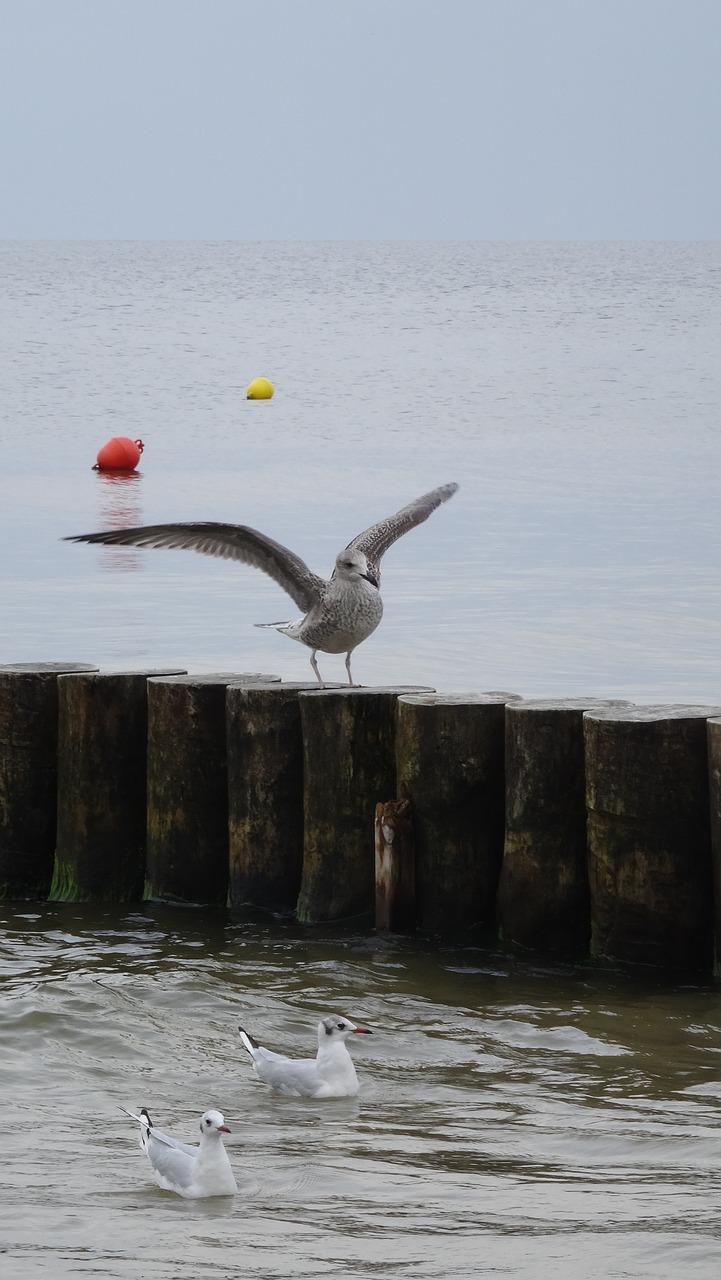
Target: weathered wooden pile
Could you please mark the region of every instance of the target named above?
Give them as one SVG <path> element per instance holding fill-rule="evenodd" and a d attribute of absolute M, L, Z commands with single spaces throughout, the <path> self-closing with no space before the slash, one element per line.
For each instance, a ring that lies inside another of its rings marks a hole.
<path fill-rule="evenodd" d="M 721 945 L 721 707 L 645 706 L 593 699 L 525 700 L 508 693 L 448 695 L 412 688 L 332 688 L 286 683 L 262 674 L 189 675 L 178 671 L 104 672 L 84 663 L 0 666 L 0 887 L 5 898 L 129 902 L 152 898 L 263 909 L 311 923 L 375 914 L 377 928 L 415 929 L 430 937 L 498 927 L 503 938 L 538 951 L 710 972 Z"/>

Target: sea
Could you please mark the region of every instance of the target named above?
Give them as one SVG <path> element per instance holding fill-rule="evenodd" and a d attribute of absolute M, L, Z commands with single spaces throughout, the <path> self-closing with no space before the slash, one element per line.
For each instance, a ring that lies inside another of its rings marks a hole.
<path fill-rule="evenodd" d="M 447 692 L 503 690 L 529 697 L 616 697 L 644 703 L 721 702 L 721 517 L 717 496 L 721 457 L 721 245 L 714 243 L 1 243 L 0 254 L 0 662 L 85 661 L 109 670 L 265 671 L 290 681 L 310 678 L 307 649 L 256 623 L 292 620 L 298 611 L 276 584 L 254 569 L 181 551 L 100 548 L 63 541 L 68 535 L 164 521 L 218 520 L 250 525 L 289 547 L 322 576 L 354 535 L 434 487 L 455 480 L 460 491 L 383 558 L 384 621 L 352 657 L 359 684 L 422 684 Z M 446 942 L 377 934 L 352 922 L 319 927 L 151 902 L 124 907 L 6 902 L 0 904 L 0 1103 L 3 1119 L 0 1261 L 9 1279 L 81 1277 L 164 1280 L 406 1277 L 410 1280 L 458 1280 L 478 1276 L 716 1280 L 721 1264 L 721 991 L 718 984 L 586 964 L 561 964 L 472 937 Z M 332 1010 L 372 1027 L 353 1047 L 361 1086 L 359 1098 L 325 1103 L 274 1096 L 254 1077 L 236 1034 L 239 1022 L 274 1050 L 312 1055 L 318 1018 Z M 173 1135 L 190 1142 L 206 1107 L 223 1110 L 239 1196 L 190 1202 L 157 1189 L 123 1108 L 143 1107 Z M 138 471 L 116 475 L 92 470 L 99 448 L 116 434 L 144 441 Z M 245 390 L 257 375 L 273 381 L 272 400 L 248 401 Z M 344 679 L 343 656 L 318 655 L 326 678 Z"/>

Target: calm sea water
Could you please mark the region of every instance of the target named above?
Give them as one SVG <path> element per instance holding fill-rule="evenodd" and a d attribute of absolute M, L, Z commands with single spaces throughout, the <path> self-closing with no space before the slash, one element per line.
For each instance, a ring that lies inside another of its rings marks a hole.
<path fill-rule="evenodd" d="M 717 500 L 721 390 L 721 245 L 696 244 L 495 245 L 491 244 L 96 244 L 0 245 L 0 429 L 3 447 L 0 486 L 1 660 L 62 659 L 131 666 L 185 663 L 194 669 L 274 670 L 285 678 L 307 678 L 309 657 L 303 647 L 251 624 L 295 617 L 298 610 L 274 584 L 255 571 L 185 553 L 98 550 L 60 542 L 61 536 L 116 524 L 213 518 L 250 524 L 291 545 L 318 573 L 329 573 L 336 553 L 362 528 L 443 481 L 461 481 L 458 497 L 389 551 L 384 563 L 385 622 L 354 658 L 358 681 L 424 683 L 447 689 L 505 688 L 526 695 L 603 695 L 645 700 L 718 700 L 721 695 L 721 519 Z M 97 449 L 114 433 L 144 438 L 141 474 L 121 481 L 91 472 Z M 245 387 L 258 373 L 272 378 L 277 393 L 271 402 L 246 402 Z M 324 659 L 330 678 L 343 676 L 342 658 Z"/>
<path fill-rule="evenodd" d="M 246 522 L 289 544 L 322 574 L 354 533 L 442 481 L 460 480 L 460 494 L 389 552 L 384 562 L 385 620 L 353 660 L 357 680 L 459 689 L 717 702 L 721 696 L 721 541 L 717 500 L 721 387 L 721 248 L 717 245 L 272 245 L 0 244 L 0 661 L 79 660 L 110 666 L 273 671 L 287 679 L 308 677 L 307 651 L 251 624 L 295 616 L 294 606 L 260 573 L 182 553 L 96 550 L 59 541 L 64 534 L 175 518 Z M 486 1275 L 717 1280 L 721 1257 L 721 995 L 718 986 L 682 986 L 580 967 L 559 969 L 472 946 L 447 949 L 192 911 L 5 904 L 0 909 L 3 1150 L 0 1259 L 12 1278 L 102 1276 L 130 1280 L 402 1276 L 415 1280 Z M 359 1100 L 325 1104 L 271 1097 L 250 1074 L 235 1035 L 238 1022 L 296 1055 L 312 1050 L 317 1017 L 332 1009 L 370 1023 L 375 1033 L 354 1050 L 363 1087 Z M 187 1203 L 158 1191 L 119 1106 L 148 1106 L 160 1124 L 192 1141 L 199 1113 L 210 1103 L 225 1111 L 241 1194 L 234 1202 Z M 114 433 L 145 439 L 141 473 L 121 480 L 91 471 L 97 449 Z M 275 381 L 272 402 L 246 402 L 246 385 L 259 373 Z M 343 659 L 326 658 L 321 668 L 337 679 Z"/>

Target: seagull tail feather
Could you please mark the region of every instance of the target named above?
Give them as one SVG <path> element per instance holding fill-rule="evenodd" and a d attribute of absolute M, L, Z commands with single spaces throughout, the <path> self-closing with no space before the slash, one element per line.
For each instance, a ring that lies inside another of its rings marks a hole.
<path fill-rule="evenodd" d="M 260 1047 L 258 1042 L 248 1033 L 241 1027 L 239 1025 L 239 1032 L 241 1041 L 243 1046 L 252 1058 L 255 1055 L 253 1051 L 258 1049 Z"/>

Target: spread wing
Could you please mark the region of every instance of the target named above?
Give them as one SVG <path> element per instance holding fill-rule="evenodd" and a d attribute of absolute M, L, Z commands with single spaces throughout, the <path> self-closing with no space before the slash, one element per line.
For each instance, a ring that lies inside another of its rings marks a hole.
<path fill-rule="evenodd" d="M 450 483 L 439 487 L 421 496 L 393 515 L 373 525 L 358 535 L 348 544 L 348 548 L 358 549 L 365 554 L 371 571 L 380 582 L 379 564 L 383 555 L 393 543 L 410 530 L 426 520 L 434 510 L 453 496 L 459 488 L 458 483 Z"/>
<path fill-rule="evenodd" d="M 135 527 L 67 537 L 63 540 L 113 546 L 133 546 L 153 548 L 191 549 L 206 555 L 233 560 L 259 569 L 273 579 L 294 601 L 303 612 L 307 612 L 318 600 L 327 585 L 325 581 L 313 573 L 300 557 L 269 537 L 249 527 L 218 522 L 192 522 Z"/>

